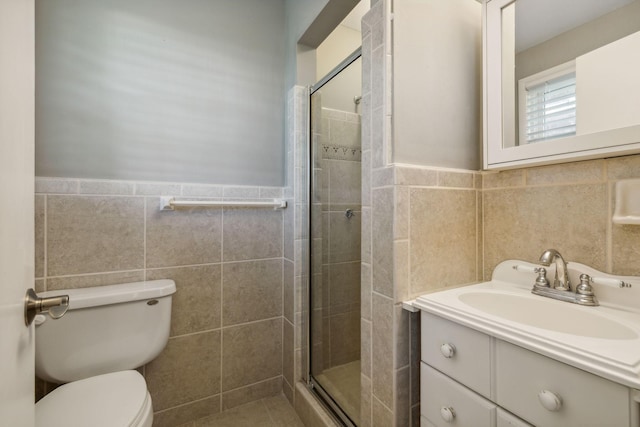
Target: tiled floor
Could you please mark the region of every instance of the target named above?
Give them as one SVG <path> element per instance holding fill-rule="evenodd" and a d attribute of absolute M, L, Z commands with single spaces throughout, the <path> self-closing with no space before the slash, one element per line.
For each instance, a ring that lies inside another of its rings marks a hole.
<path fill-rule="evenodd" d="M 359 360 L 342 365 L 336 366 L 326 370 L 315 378 L 338 403 L 352 420 L 358 424 L 360 419 L 360 368 L 362 367 Z"/>
<path fill-rule="evenodd" d="M 181 426 L 182 427 L 304 427 L 304 425 L 297 415 L 287 399 L 282 395 L 278 396 L 270 397 L 234 408 L 209 417 L 203 418 L 194 422 Z"/>

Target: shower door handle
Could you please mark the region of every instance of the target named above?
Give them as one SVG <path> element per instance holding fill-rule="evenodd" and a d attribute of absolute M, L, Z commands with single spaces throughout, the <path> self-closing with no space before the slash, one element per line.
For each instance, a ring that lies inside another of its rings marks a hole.
<path fill-rule="evenodd" d="M 69 307 L 69 295 L 61 295 L 49 297 L 38 297 L 34 290 L 31 288 L 27 290 L 25 297 L 24 314 L 26 326 L 30 326 L 37 314 L 48 312 L 49 316 L 54 319 L 58 319 L 66 313 Z"/>

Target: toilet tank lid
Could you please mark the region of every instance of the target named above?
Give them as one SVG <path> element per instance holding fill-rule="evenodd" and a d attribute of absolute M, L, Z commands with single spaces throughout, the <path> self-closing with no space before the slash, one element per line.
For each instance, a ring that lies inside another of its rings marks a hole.
<path fill-rule="evenodd" d="M 69 310 L 78 309 L 128 302 L 158 298 L 169 296 L 175 293 L 176 290 L 175 281 L 167 279 L 158 280 L 92 287 L 73 289 L 63 289 L 59 290 L 42 292 L 38 293 L 38 297 L 44 297 L 60 295 L 69 295 Z"/>

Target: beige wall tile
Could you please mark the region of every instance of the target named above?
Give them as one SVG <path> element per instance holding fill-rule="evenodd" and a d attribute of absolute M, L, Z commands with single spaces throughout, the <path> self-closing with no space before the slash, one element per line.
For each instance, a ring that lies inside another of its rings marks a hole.
<path fill-rule="evenodd" d="M 383 402 L 389 406 L 393 406 L 393 385 L 394 363 L 393 357 L 394 335 L 393 327 L 394 305 L 392 299 L 373 293 L 372 328 L 372 387 L 374 395 Z"/>
<path fill-rule="evenodd" d="M 46 203 L 44 195 L 35 195 L 35 227 L 34 231 L 35 233 L 35 269 L 34 273 L 36 278 L 44 277 L 45 273 L 44 265 L 45 267 L 45 203 Z"/>
<path fill-rule="evenodd" d="M 177 407 L 154 413 L 153 427 L 173 427 L 182 425 L 191 421 L 196 420 L 216 414 L 220 412 L 220 395 L 215 396 Z"/>
<path fill-rule="evenodd" d="M 293 262 L 284 259 L 283 264 L 283 316 L 292 323 L 294 322 L 294 315 L 296 307 L 295 292 L 296 294 L 295 284 L 294 269 Z"/>
<path fill-rule="evenodd" d="M 272 378 L 282 374 L 282 319 L 274 319 L 223 329 L 223 360 L 222 385 L 223 391 L 228 391 L 264 380 Z"/>
<path fill-rule="evenodd" d="M 393 185 L 394 177 L 394 167 L 384 167 L 384 168 L 373 170 L 371 178 L 372 184 L 371 183 L 372 188 L 384 187 L 385 186 Z"/>
<path fill-rule="evenodd" d="M 632 178 L 636 178 L 640 177 L 640 155 L 634 155 L 630 156 L 626 156 L 606 159 L 607 172 L 609 180 L 615 180 Z"/>
<path fill-rule="evenodd" d="M 360 284 L 361 288 L 361 315 L 364 319 L 371 320 L 372 290 L 372 276 L 371 267 L 369 264 L 361 263 L 361 280 Z"/>
<path fill-rule="evenodd" d="M 47 290 L 57 290 L 82 288 L 129 283 L 143 281 L 145 280 L 145 274 L 143 270 L 132 271 L 85 275 L 47 278 Z"/>
<path fill-rule="evenodd" d="M 79 185 L 77 179 L 58 178 L 36 177 L 35 180 L 35 193 L 52 194 L 77 194 Z"/>
<path fill-rule="evenodd" d="M 181 184 L 161 183 L 135 183 L 135 195 L 156 196 L 177 196 L 181 195 Z"/>
<path fill-rule="evenodd" d="M 464 173 L 444 171 L 438 171 L 438 186 L 443 187 L 471 188 L 474 188 L 474 173 Z"/>
<path fill-rule="evenodd" d="M 294 337 L 294 325 L 285 319 L 283 322 L 283 371 L 283 378 L 288 384 L 292 386 L 295 384 L 294 377 Z"/>
<path fill-rule="evenodd" d="M 210 331 L 181 337 L 171 338 L 163 352 L 145 367 L 145 375 L 149 391 L 153 401 L 154 409 L 159 411 L 196 400 L 214 396 L 220 392 L 220 352 L 220 331 Z"/>
<path fill-rule="evenodd" d="M 282 315 L 282 260 L 276 259 L 274 260 L 250 261 L 234 263 L 224 263 L 223 268 L 223 310 L 223 325 L 227 326 L 275 317 Z"/>
<path fill-rule="evenodd" d="M 221 324 L 221 265 L 215 265 L 198 266 L 147 270 L 147 280 L 168 279 L 174 280 L 176 284 L 176 292 L 173 297 L 172 305 L 171 336 L 176 336 L 219 328 Z"/>
<path fill-rule="evenodd" d="M 371 322 L 361 318 L 361 338 L 360 336 L 361 344 L 361 373 L 370 378 L 372 374 L 371 373 L 371 340 L 372 326 Z"/>
<path fill-rule="evenodd" d="M 395 298 L 396 301 L 402 301 L 408 299 L 410 294 L 409 271 L 410 258 L 409 247 L 409 241 L 394 241 L 394 251 L 393 255 L 394 261 L 394 276 Z"/>
<path fill-rule="evenodd" d="M 409 187 L 403 186 L 395 186 L 395 198 L 394 239 L 398 240 L 407 239 L 409 236 L 409 216 L 410 208 Z"/>
<path fill-rule="evenodd" d="M 361 260 L 364 262 L 371 263 L 372 239 L 371 216 L 371 208 L 363 208 L 361 215 Z"/>
<path fill-rule="evenodd" d="M 411 418 L 410 407 L 410 369 L 408 366 L 396 371 L 396 393 L 395 414 L 395 427 L 409 427 Z"/>
<path fill-rule="evenodd" d="M 366 206 L 370 207 L 371 205 L 371 150 L 367 150 L 362 152 L 361 175 L 361 184 L 362 186 L 361 191 L 362 193 L 361 198 L 361 202 L 362 206 Z"/>
<path fill-rule="evenodd" d="M 485 277 L 490 274 L 499 262 L 509 259 L 520 259 L 536 263 L 543 250 L 554 248 L 560 251 L 566 260 L 579 262 L 600 270 L 606 269 L 606 226 L 610 219 L 608 215 L 606 189 L 605 184 L 510 189 L 484 192 L 484 265 Z"/>
<path fill-rule="evenodd" d="M 524 170 L 520 169 L 521 170 L 513 170 L 494 172 L 489 172 L 483 173 L 483 188 L 486 189 L 492 188 L 515 187 L 522 186 L 525 185 Z"/>
<path fill-rule="evenodd" d="M 393 280 L 393 258 L 392 254 L 393 248 L 393 212 L 394 188 L 382 188 L 373 191 L 372 222 L 372 248 L 373 290 L 387 296 L 394 297 Z"/>
<path fill-rule="evenodd" d="M 130 182 L 103 180 L 79 180 L 79 193 L 82 194 L 116 195 L 134 195 L 134 184 Z"/>
<path fill-rule="evenodd" d="M 263 381 L 223 393 L 222 398 L 222 407 L 224 411 L 232 408 L 265 398 L 279 395 L 282 391 L 282 377 L 280 376 L 264 381 Z"/>
<path fill-rule="evenodd" d="M 604 180 L 604 176 L 605 160 L 593 160 L 589 161 L 566 163 L 525 169 L 527 185 L 564 184 L 574 183 L 601 182 Z"/>
<path fill-rule="evenodd" d="M 372 423 L 371 417 L 372 415 L 372 404 L 371 379 L 363 374 L 361 377 L 361 399 L 360 426 L 365 427 L 370 427 Z"/>
<path fill-rule="evenodd" d="M 640 276 L 640 228 L 635 225 L 621 225 L 613 224 L 612 229 L 612 273 L 618 275 L 629 275 Z"/>
<path fill-rule="evenodd" d="M 396 185 L 406 185 L 429 186 L 438 186 L 438 174 L 436 170 L 421 168 L 395 166 L 396 181 Z"/>
<path fill-rule="evenodd" d="M 372 427 L 387 427 L 393 425 L 394 416 L 391 410 L 382 403 L 374 394 L 372 401 Z"/>
<path fill-rule="evenodd" d="M 332 210 L 343 210 L 343 208 L 350 208 L 356 210 L 360 210 L 361 200 L 361 163 L 352 161 L 328 160 L 329 169 L 329 202 Z"/>
<path fill-rule="evenodd" d="M 401 304 L 396 304 L 394 307 L 394 334 L 395 356 L 394 366 L 396 369 L 406 367 L 410 364 L 410 327 L 411 313 L 403 309 Z"/>
<path fill-rule="evenodd" d="M 222 212 L 218 209 L 182 209 L 174 211 L 160 211 L 158 207 L 160 202 L 156 197 L 146 199 L 146 264 L 147 268 L 202 264 L 220 262 L 221 258 L 222 220 Z"/>
<path fill-rule="evenodd" d="M 283 223 L 283 212 L 266 209 L 225 209 L 223 219 L 224 223 L 223 234 L 223 258 L 225 262 L 255 259 L 282 257 Z"/>
<path fill-rule="evenodd" d="M 186 197 L 202 197 L 219 198 L 223 197 L 223 186 L 203 185 L 183 185 L 182 191 L 182 195 Z"/>
<path fill-rule="evenodd" d="M 144 266 L 144 207 L 142 198 L 124 197 L 81 196 L 47 196 L 47 271 L 50 276 L 139 269 Z"/>
<path fill-rule="evenodd" d="M 476 191 L 411 188 L 410 239 L 411 296 L 428 291 L 448 286 L 474 282 L 476 278 Z"/>

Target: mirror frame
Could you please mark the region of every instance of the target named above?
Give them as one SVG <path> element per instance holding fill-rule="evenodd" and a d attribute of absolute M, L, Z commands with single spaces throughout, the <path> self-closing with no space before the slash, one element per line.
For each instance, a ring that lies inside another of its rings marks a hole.
<path fill-rule="evenodd" d="M 640 124 L 627 127 L 556 139 L 512 147 L 504 147 L 503 142 L 502 41 L 502 9 L 518 0 L 485 0 L 483 4 L 483 136 L 483 169 L 496 170 L 559 163 L 640 153 Z"/>

